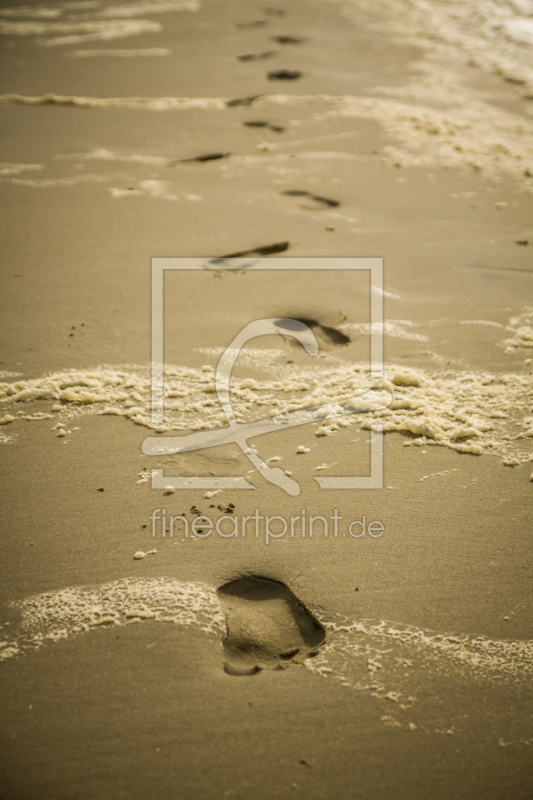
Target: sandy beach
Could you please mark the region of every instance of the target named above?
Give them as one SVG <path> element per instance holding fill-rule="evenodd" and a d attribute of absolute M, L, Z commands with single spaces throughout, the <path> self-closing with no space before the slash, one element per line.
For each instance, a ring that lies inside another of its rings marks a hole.
<path fill-rule="evenodd" d="M 3 240 L 1 308 L 0 451 L 2 478 L 0 617 L 1 796 L 7 800 L 209 800 L 235 798 L 506 800 L 531 796 L 533 617 L 531 558 L 533 466 L 533 6 L 526 0 L 475 0 L 459 5 L 401 0 L 284 0 L 271 7 L 243 0 L 92 1 L 0 6 Z M 161 284 L 165 409 L 158 418 L 154 397 L 157 264 L 166 264 Z M 222 364 L 240 335 L 226 404 Z"/>

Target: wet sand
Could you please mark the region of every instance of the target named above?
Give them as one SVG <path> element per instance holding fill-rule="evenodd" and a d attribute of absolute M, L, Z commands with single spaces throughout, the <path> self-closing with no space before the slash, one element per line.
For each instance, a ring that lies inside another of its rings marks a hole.
<path fill-rule="evenodd" d="M 259 454 L 297 479 L 302 493 L 295 499 L 263 479 L 235 443 L 189 454 L 148 457 L 140 450 L 151 429 L 127 416 L 128 400 L 112 401 L 122 415 L 98 414 L 104 405 L 45 396 L 16 403 L 4 388 L 0 413 L 16 417 L 0 428 L 3 490 L 1 617 L 5 659 L 1 666 L 3 795 L 7 798 L 216 798 L 220 797 L 519 798 L 531 792 L 531 435 L 530 311 L 531 277 L 530 105 L 522 86 L 458 59 L 451 82 L 444 38 L 424 50 L 422 30 L 406 36 L 407 12 L 383 19 L 360 3 L 348 12 L 336 4 L 291 2 L 269 12 L 246 3 L 205 2 L 198 10 L 144 13 L 163 27 L 123 39 L 91 39 L 47 47 L 22 34 L 2 36 L 3 212 L 5 252 L 2 299 L 2 381 L 28 386 L 53 372 L 79 392 L 100 368 L 129 374 L 145 413 L 140 387 L 150 361 L 150 260 L 153 256 L 214 258 L 287 241 L 287 249 L 266 258 L 319 257 L 329 259 L 325 273 L 304 276 L 219 268 L 166 277 L 166 362 L 189 369 L 183 387 L 215 368 L 221 351 L 251 320 L 281 316 L 312 320 L 321 350 L 319 366 L 286 337 L 256 340 L 234 371 L 235 381 L 308 380 L 369 360 L 369 285 L 367 276 L 334 272 L 334 257 L 373 256 L 385 258 L 385 372 L 412 371 L 427 389 L 424 414 L 432 420 L 454 393 L 432 394 L 442 376 L 500 391 L 505 412 L 490 431 L 435 447 L 435 440 L 399 429 L 384 436 L 384 489 L 321 491 L 315 477 L 369 473 L 369 430 L 357 423 L 316 436 L 317 424 L 254 438 Z M 317 525 L 313 536 L 255 536 L 252 524 L 238 537 L 183 535 L 183 523 L 165 539 L 149 518 L 156 507 L 187 519 L 228 517 L 223 532 L 250 516 L 343 516 L 338 537 Z M 245 476 L 256 489 L 205 496 L 205 490 L 155 491 L 143 475 L 156 467 L 166 475 Z M 464 425 L 488 418 L 489 392 L 463 402 Z M 346 525 L 363 518 L 383 524 L 382 536 L 351 537 Z M 169 55 L 76 55 L 77 51 L 155 49 Z M 482 442 L 482 456 L 450 449 L 457 441 Z M 265 415 L 252 401 L 238 413 Z M 282 69 L 301 77 L 268 79 Z M 178 435 L 192 431 L 191 410 Z M 283 402 L 293 395 L 269 388 Z"/>

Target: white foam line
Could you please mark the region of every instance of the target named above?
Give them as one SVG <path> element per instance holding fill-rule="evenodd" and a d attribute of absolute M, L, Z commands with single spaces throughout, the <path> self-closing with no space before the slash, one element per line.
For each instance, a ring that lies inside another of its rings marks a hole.
<path fill-rule="evenodd" d="M 76 175 L 71 177 L 63 178 L 24 179 L 22 178 L 5 178 L 3 182 L 8 182 L 13 184 L 38 188 L 44 188 L 70 186 L 86 183 L 103 183 L 109 180 L 105 176 L 87 173 L 88 174 Z"/>
<path fill-rule="evenodd" d="M 42 6 L 25 6 L 13 7 L 0 10 L 0 16 L 4 17 L 25 19 L 30 18 L 45 20 L 56 20 L 66 12 L 91 11 L 93 16 L 112 19 L 129 18 L 151 14 L 185 11 L 198 12 L 202 6 L 198 0 L 139 0 L 139 2 L 125 3 L 109 6 L 99 10 L 102 3 L 98 0 L 89 0 L 85 2 L 67 2 L 53 8 Z M 76 21 L 80 20 L 79 13 Z"/>
<path fill-rule="evenodd" d="M 40 41 L 45 46 L 51 46 L 62 45 L 94 40 L 108 40 L 146 33 L 159 33 L 163 27 L 158 23 L 147 20 L 102 20 L 62 22 L 13 22 L 0 20 L 0 34 L 14 36 L 49 36 L 53 34 L 72 34 L 63 36 L 56 36 Z"/>
<path fill-rule="evenodd" d="M 0 95 L 0 104 L 19 104 L 32 106 L 45 105 L 64 105 L 88 108 L 121 108 L 159 111 L 200 109 L 207 110 L 221 110 L 226 108 L 225 100 L 218 98 L 154 97 L 144 97 L 102 98 L 77 96 L 63 96 L 52 93 L 38 96 L 26 96 L 13 93 Z"/>
<path fill-rule="evenodd" d="M 514 43 L 512 39 L 525 43 L 531 37 L 533 25 L 531 18 L 532 11 L 531 0 L 471 0 L 467 3 L 453 3 L 431 2 L 427 0 L 382 0 L 380 8 L 384 24 L 397 42 L 416 46 L 427 52 L 433 62 L 439 61 L 443 64 L 468 64 L 511 80 L 515 85 L 517 93 L 525 97 L 530 96 L 533 85 L 533 75 L 530 65 L 530 54 L 528 48 Z M 357 0 L 358 14 L 368 9 L 374 12 L 375 0 Z"/>
<path fill-rule="evenodd" d="M 180 11 L 199 12 L 200 8 L 200 3 L 195 0 L 188 2 L 181 2 L 178 0 L 148 0 L 148 2 L 140 1 L 142 2 L 132 3 L 127 3 L 108 7 L 98 13 L 98 17 L 112 17 L 110 18 L 125 17 L 130 18 L 147 14 L 177 12 Z"/>
<path fill-rule="evenodd" d="M 329 134 L 325 134 L 320 136 L 307 137 L 299 140 L 292 140 L 272 143 L 268 143 L 268 150 L 277 150 L 285 148 L 290 148 L 296 146 L 304 145 L 310 142 L 314 142 L 334 139 L 335 140 L 358 137 L 362 136 L 360 130 L 353 130 L 351 131 L 347 131 Z M 258 148 L 262 147 L 258 144 Z"/>
<path fill-rule="evenodd" d="M 23 18 L 32 17 L 44 19 L 55 19 L 61 16 L 63 12 L 61 8 L 48 8 L 42 7 L 20 6 L 19 8 L 15 7 L 3 9 L 0 10 L 0 16 L 11 17 L 19 17 Z"/>
<path fill-rule="evenodd" d="M 6 162 L 4 163 L 0 163 L 0 176 L 16 175 L 22 173 L 26 171 L 39 170 L 43 169 L 43 166 L 39 164 L 17 163 Z"/>
<path fill-rule="evenodd" d="M 329 617 L 319 609 L 312 609 L 328 633 L 327 646 L 320 652 L 319 657 L 306 662 L 309 669 L 327 676 L 324 667 L 334 676 L 358 688 L 370 688 L 361 684 L 361 659 L 376 658 L 382 662 L 377 667 L 385 669 L 380 678 L 387 674 L 387 681 L 399 679 L 394 674 L 398 646 L 407 655 L 425 666 L 431 664 L 454 666 L 460 673 L 488 679 L 501 677 L 529 680 L 533 669 L 533 640 L 496 640 L 485 637 L 451 633 L 439 633 L 385 620 L 350 620 L 340 615 Z"/>
<path fill-rule="evenodd" d="M 140 163 L 152 165 L 166 165 L 169 161 L 168 157 L 139 154 L 122 154 L 111 151 L 104 148 L 98 148 L 86 153 L 79 153 L 60 155 L 54 157 L 58 160 L 90 160 L 99 161 Z"/>
<path fill-rule="evenodd" d="M 131 58 L 140 57 L 164 57 L 172 55 L 172 50 L 165 48 L 150 48 L 146 49 L 131 49 L 113 50 L 109 49 L 93 50 L 77 50 L 65 53 L 65 57 L 82 58 L 105 57 Z"/>
<path fill-rule="evenodd" d="M 188 626 L 195 625 L 207 633 L 222 635 L 225 629 L 225 619 L 214 588 L 202 583 L 183 583 L 176 580 L 164 578 L 146 580 L 127 578 L 116 582 L 86 587 L 73 587 L 54 592 L 43 593 L 12 604 L 22 615 L 20 630 L 15 637 L 0 642 L 0 661 L 40 649 L 45 643 L 56 642 L 101 627 L 127 624 L 131 622 L 149 619 Z"/>
<path fill-rule="evenodd" d="M 384 378 L 374 379 L 368 372 L 368 365 L 339 363 L 280 366 L 273 363 L 263 350 L 258 352 L 249 363 L 265 373 L 264 380 L 235 381 L 232 388 L 234 408 L 243 421 L 251 421 L 258 413 L 263 418 L 299 409 L 312 408 L 332 404 L 337 410 L 325 419 L 318 410 L 317 423 L 327 427 L 328 435 L 338 432 L 335 417 L 341 415 L 344 422 L 359 424 L 363 430 L 397 431 L 416 435 L 403 442 L 405 446 L 436 445 L 471 454 L 498 453 L 517 465 L 528 462 L 533 428 L 530 403 L 532 376 L 528 373 L 506 373 L 497 375 L 483 371 L 427 370 L 387 364 Z M 168 364 L 165 377 L 165 421 L 162 425 L 152 422 L 150 408 L 150 372 L 148 366 L 100 367 L 87 370 L 65 370 L 33 379 L 0 383 L 0 403 L 18 415 L 23 411 L 20 404 L 35 400 L 53 401 L 50 411 L 62 421 L 87 414 L 121 416 L 138 425 L 160 432 L 171 430 L 210 430 L 223 427 L 226 421 L 216 396 L 213 368 L 207 365 L 200 370 Z M 533 347 L 533 328 L 528 321 L 533 313 L 526 309 L 511 321 L 512 340 L 506 340 L 507 347 Z M 422 335 L 411 332 L 409 321 L 385 322 L 385 332 L 420 342 Z M 384 404 L 361 406 L 358 401 L 352 417 L 352 398 L 370 390 L 389 398 Z M 165 199 L 173 199 L 166 182 L 141 182 L 141 190 Z M 342 328 L 357 334 L 369 334 L 366 324 L 344 324 Z M 15 416 L 9 413 L 2 424 L 17 425 Z"/>

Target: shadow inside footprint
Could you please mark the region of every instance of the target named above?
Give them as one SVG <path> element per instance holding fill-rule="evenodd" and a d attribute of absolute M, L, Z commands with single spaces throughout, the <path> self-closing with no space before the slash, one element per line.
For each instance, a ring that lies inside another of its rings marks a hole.
<path fill-rule="evenodd" d="M 299 663 L 315 654 L 316 649 L 325 641 L 325 632 L 320 623 L 284 583 L 260 577 L 249 577 L 235 580 L 218 589 L 218 597 L 226 615 L 227 633 L 224 643 L 225 671 L 232 675 L 252 675 L 263 669 L 282 669 L 290 663 Z"/>
<path fill-rule="evenodd" d="M 271 36 L 271 40 L 279 44 L 299 44 L 305 41 L 305 39 L 289 36 L 283 36 L 277 35 L 279 36 Z"/>
<path fill-rule="evenodd" d="M 245 257 L 253 255 L 266 256 L 277 253 L 286 251 L 290 245 L 289 241 L 285 241 L 283 242 L 275 243 L 271 245 L 262 246 L 228 254 L 220 257 L 223 260 L 233 258 Z"/>
<path fill-rule="evenodd" d="M 245 62 L 260 60 L 264 60 L 265 59 L 270 58 L 277 53 L 274 51 L 266 51 L 268 52 L 246 54 L 238 56 L 238 60 Z"/>
<path fill-rule="evenodd" d="M 308 326 L 313 332 L 322 350 L 328 350 L 333 347 L 346 345 L 351 341 L 349 336 L 342 331 L 334 327 L 328 325 L 322 324 L 315 319 L 299 316 L 294 318 Z"/>
<path fill-rule="evenodd" d="M 196 162 L 201 163 L 227 158 L 231 156 L 231 152 L 226 152 L 224 153 L 211 153 L 193 157 L 178 160 L 170 162 L 166 165 L 172 167 L 181 164 Z"/>
<path fill-rule="evenodd" d="M 252 120 L 254 121 L 244 121 L 242 125 L 253 128 L 266 128 L 274 132 L 284 132 L 285 128 L 270 123 L 265 121 L 257 120 L 258 121 Z"/>
<path fill-rule="evenodd" d="M 261 97 L 261 95 L 255 95 L 257 96 L 252 96 L 241 98 L 236 98 L 225 101 L 225 105 L 228 107 L 246 106 L 250 106 L 257 99 Z"/>
<path fill-rule="evenodd" d="M 312 210 L 316 210 L 317 208 L 334 207 L 340 206 L 340 202 L 332 199 L 317 195 L 311 192 L 303 190 L 286 190 L 281 192 L 282 195 L 293 197 L 307 197 L 316 204 L 314 206 L 302 205 L 301 208 Z"/>
<path fill-rule="evenodd" d="M 242 23 L 237 23 L 236 27 L 243 29 L 263 27 L 269 24 L 266 20 L 257 20 L 252 22 Z"/>
<path fill-rule="evenodd" d="M 299 320 L 312 330 L 321 350 L 329 351 L 337 347 L 349 344 L 351 339 L 339 326 L 346 318 L 341 312 L 327 312 L 315 307 L 301 307 L 296 309 L 292 307 L 284 307 L 276 309 L 276 314 L 281 318 Z M 290 345 L 298 348 L 302 346 L 291 336 L 288 340 Z M 269 308 L 269 315 L 274 316 Z"/>
<path fill-rule="evenodd" d="M 268 80 L 294 80 L 298 79 L 302 76 L 302 72 L 298 70 L 294 70 L 280 69 L 282 70 L 272 71 L 267 73 Z"/>

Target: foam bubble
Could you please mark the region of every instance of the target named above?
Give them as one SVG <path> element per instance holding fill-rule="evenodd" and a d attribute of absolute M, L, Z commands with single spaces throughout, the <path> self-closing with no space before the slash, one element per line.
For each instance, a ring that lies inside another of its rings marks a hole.
<path fill-rule="evenodd" d="M 521 313 L 511 319 L 506 329 L 514 335 L 510 338 L 505 340 L 506 348 L 506 352 L 513 352 L 520 348 L 533 348 L 533 307 L 525 307 Z"/>

